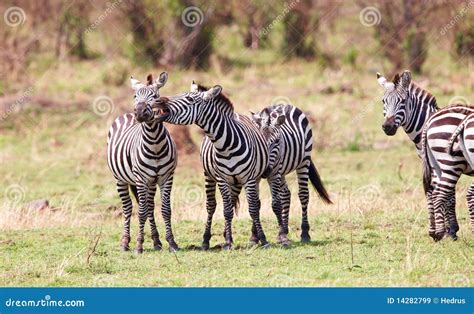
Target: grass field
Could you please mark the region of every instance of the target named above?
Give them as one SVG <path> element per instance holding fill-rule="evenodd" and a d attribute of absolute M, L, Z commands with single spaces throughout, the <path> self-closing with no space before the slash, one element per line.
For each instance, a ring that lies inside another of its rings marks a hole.
<path fill-rule="evenodd" d="M 120 205 L 113 178 L 107 167 L 105 151 L 107 130 L 114 118 L 125 111 L 131 111 L 131 93 L 128 83 L 114 87 L 102 85 L 96 62 L 64 63 L 47 71 L 37 70 L 34 93 L 51 95 L 60 100 L 85 100 L 90 104 L 99 96 L 110 96 L 114 104 L 106 114 L 96 115 L 92 106 L 40 108 L 33 103 L 20 111 L 11 113 L 0 123 L 0 176 L 3 180 L 0 202 L 0 286 L 471 286 L 474 282 L 474 237 L 469 226 L 465 195 L 471 179 L 464 176 L 458 185 L 457 213 L 460 226 L 459 241 L 445 240 L 435 244 L 427 234 L 428 217 L 421 181 L 421 165 L 414 148 L 402 130 L 393 138 L 386 137 L 380 127 L 383 121 L 381 100 L 382 92 L 375 79 L 376 65 L 361 59 L 360 64 L 369 64 L 367 69 L 348 67 L 325 69 L 315 63 L 290 61 L 283 63 L 270 57 L 256 61 L 250 53 L 239 58 L 254 62 L 251 66 L 237 67 L 224 72 L 170 71 L 169 83 L 161 90 L 164 96 L 188 90 L 192 78 L 203 84 L 221 84 L 234 103 L 237 112 L 243 113 L 264 107 L 277 97 L 287 99 L 310 114 L 315 136 L 313 158 L 335 205 L 324 205 L 312 190 L 309 213 L 312 243 L 299 244 L 300 211 L 294 175 L 289 177 L 292 199 L 290 238 L 294 241 L 290 248 L 284 249 L 275 244 L 277 228 L 270 206 L 270 195 L 265 183 L 261 193 L 263 225 L 272 246 L 268 250 L 246 247 L 251 225 L 246 203 L 242 198 L 234 229 L 235 251 L 222 251 L 217 247 L 223 240 L 222 205 L 218 204 L 211 245 L 216 248 L 205 253 L 195 248 L 200 245 L 206 216 L 202 170 L 198 161 L 199 153 L 180 155 L 172 197 L 174 234 L 182 250 L 175 254 L 151 251 L 148 226 L 144 254 L 122 253 L 119 248 L 123 220 L 116 215 Z M 427 63 L 439 65 L 426 70 L 425 76 L 413 77 L 436 95 L 441 106 L 445 106 L 455 97 L 473 100 L 472 67 L 453 64 L 445 55 L 432 53 Z M 36 211 L 24 206 L 31 200 L 49 199 L 51 209 Z M 190 126 L 194 141 L 199 144 L 202 136 L 196 127 Z M 136 241 L 137 219 L 134 215 L 132 222 L 132 247 Z M 149 69 L 137 68 L 132 75 L 143 79 Z M 157 207 L 160 234 L 164 233 L 164 227 Z"/>

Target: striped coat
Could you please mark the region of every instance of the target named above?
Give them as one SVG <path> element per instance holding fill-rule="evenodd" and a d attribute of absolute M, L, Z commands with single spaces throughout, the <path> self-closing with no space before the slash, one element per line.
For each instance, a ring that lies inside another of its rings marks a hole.
<path fill-rule="evenodd" d="M 469 152 L 465 150 L 464 146 L 470 142 L 470 131 L 466 132 L 466 137 L 459 141 L 455 135 L 469 123 L 468 117 L 474 113 L 474 107 L 467 106 L 462 104 L 457 104 L 441 109 L 428 120 L 425 127 L 422 139 L 423 143 L 423 180 L 425 191 L 432 191 L 433 210 L 434 212 L 433 216 L 435 229 L 435 239 L 440 241 L 446 233 L 456 240 L 456 233 L 459 229 L 458 223 L 455 214 L 450 208 L 454 206 L 452 199 L 455 199 L 455 187 L 461 175 L 465 174 L 470 176 L 474 176 L 474 168 L 471 167 Z M 471 227 L 474 232 L 474 183 L 469 187 L 467 198 L 470 215 Z"/>
<path fill-rule="evenodd" d="M 201 159 L 203 164 L 206 182 L 206 205 L 208 213 L 208 217 L 203 238 L 203 249 L 209 248 L 209 241 L 211 237 L 211 230 L 212 218 L 216 208 L 215 191 L 217 184 L 223 198 L 225 225 L 225 249 L 230 249 L 233 243 L 232 232 L 232 221 L 236 202 L 239 192 L 244 186 L 249 204 L 249 212 L 259 240 L 265 248 L 268 244 L 260 220 L 260 203 L 258 187 L 258 181 L 268 166 L 268 152 L 265 140 L 261 133 L 248 117 L 234 113 L 233 105 L 228 98 L 221 94 L 222 88 L 217 85 L 205 91 L 199 91 L 196 84 L 191 92 L 171 97 L 161 97 L 161 105 L 164 109 L 163 118 L 166 122 L 177 124 L 195 124 L 205 131 L 206 136 L 201 147 Z"/>
<path fill-rule="evenodd" d="M 312 146 L 313 140 L 311 127 L 308 119 L 300 109 L 291 105 L 279 105 L 265 108 L 260 112 L 254 115 L 254 119 L 262 130 L 270 123 L 272 115 L 283 115 L 285 118 L 285 123 L 281 124 L 279 132 L 281 137 L 279 147 L 280 155 L 279 176 L 269 175 L 268 179 L 272 193 L 272 205 L 274 211 L 281 199 L 282 217 L 284 227 L 284 231 L 279 240 L 283 243 L 287 241 L 289 212 L 290 207 L 291 195 L 286 181 L 285 176 L 294 171 L 297 173 L 299 190 L 298 194 L 302 208 L 301 241 L 305 242 L 310 240 L 309 229 L 310 229 L 307 214 L 309 200 L 308 179 L 324 202 L 331 203 L 329 196 L 321 180 L 318 172 L 311 158 Z M 274 180 L 281 181 L 280 185 L 274 183 Z"/>
<path fill-rule="evenodd" d="M 129 250 L 130 234 L 130 222 L 132 211 L 132 203 L 129 190 L 133 192 L 139 207 L 139 231 L 137 239 L 137 252 L 143 252 L 144 233 L 144 226 L 147 218 L 149 219 L 154 248 L 158 250 L 162 248 L 154 217 L 154 199 L 157 184 L 160 189 L 162 204 L 162 213 L 166 227 L 166 238 L 172 252 L 178 249 L 173 236 L 171 225 L 171 215 L 170 198 L 174 171 L 177 163 L 176 146 L 163 124 L 155 117 L 159 112 L 159 108 L 154 106 L 159 96 L 159 88 L 164 85 L 167 79 L 167 73 L 162 73 L 160 77 L 155 83 L 150 75 L 147 86 L 143 85 L 139 81 L 132 79 L 132 87 L 135 91 L 135 114 L 127 113 L 117 118 L 109 129 L 107 145 L 107 158 L 109 167 L 117 182 L 117 189 L 122 202 L 124 221 L 124 229 L 121 244 L 122 250 Z"/>
<path fill-rule="evenodd" d="M 429 235 L 439 241 L 446 233 L 456 240 L 456 234 L 459 228 L 455 213 L 455 195 L 453 187 L 462 173 L 468 171 L 464 158 L 457 156 L 461 153 L 456 149 L 453 156 L 446 153 L 449 138 L 465 114 L 463 107 L 459 105 L 439 110 L 434 96 L 413 82 L 409 71 L 404 71 L 401 75 L 397 74 L 391 83 L 377 72 L 377 80 L 384 89 L 384 95 L 382 101 L 384 105 L 384 121 L 382 128 L 387 135 L 391 136 L 395 134 L 398 128 L 402 127 L 414 144 L 418 154 L 423 159 L 424 179 L 424 185 L 427 199 L 429 216 Z M 455 175 L 450 178 L 453 168 Z M 448 181 L 449 188 L 445 188 Z M 442 182 L 438 186 L 438 180 Z"/>

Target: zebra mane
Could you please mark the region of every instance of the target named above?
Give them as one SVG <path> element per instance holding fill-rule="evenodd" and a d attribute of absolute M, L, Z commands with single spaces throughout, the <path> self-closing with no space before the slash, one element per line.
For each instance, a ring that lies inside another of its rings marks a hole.
<path fill-rule="evenodd" d="M 417 83 L 413 81 L 411 81 L 410 85 L 410 89 L 412 90 L 416 90 L 418 89 L 422 91 L 427 97 L 425 98 L 428 99 L 433 98 L 435 101 L 435 109 L 438 110 L 439 108 L 438 104 L 437 103 L 437 98 L 433 95 L 426 89 L 422 87 Z"/>
<path fill-rule="evenodd" d="M 227 96 L 221 92 L 218 97 L 218 99 L 222 101 L 225 104 L 233 111 L 234 111 L 234 107 L 233 104 Z M 197 84 L 198 88 L 198 91 L 201 92 L 209 90 L 209 87 L 199 84 Z"/>

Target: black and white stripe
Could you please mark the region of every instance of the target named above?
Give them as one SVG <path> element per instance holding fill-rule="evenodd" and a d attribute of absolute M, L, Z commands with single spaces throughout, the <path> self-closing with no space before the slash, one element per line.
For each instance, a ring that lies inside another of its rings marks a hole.
<path fill-rule="evenodd" d="M 252 121 L 248 117 L 234 113 L 233 104 L 221 92 L 222 88 L 217 85 L 205 91 L 199 91 L 197 85 L 193 85 L 191 92 L 168 98 L 162 96 L 161 103 L 165 111 L 165 121 L 170 123 L 184 125 L 193 123 L 199 126 L 206 134 L 201 147 L 201 158 L 205 172 L 208 219 L 203 239 L 203 249 L 209 248 L 209 241 L 211 237 L 211 224 L 216 205 L 215 196 L 216 184 L 219 188 L 223 198 L 225 225 L 225 249 L 232 248 L 232 221 L 235 207 L 240 191 L 244 186 L 249 204 L 249 211 L 258 239 L 264 247 L 269 246 L 260 221 L 260 204 L 258 182 L 268 165 L 268 150 L 264 137 Z"/>
<path fill-rule="evenodd" d="M 154 217 L 154 199 L 157 184 L 160 190 L 162 205 L 161 211 L 166 225 L 166 237 L 171 251 L 176 251 L 178 247 L 174 240 L 171 225 L 171 213 L 170 198 L 174 172 L 177 163 L 176 154 L 176 146 L 160 119 L 155 119 L 155 115 L 159 115 L 161 111 L 155 104 L 159 96 L 159 89 L 166 83 L 167 75 L 164 71 L 154 83 L 150 74 L 147 86 L 132 78 L 132 87 L 135 91 L 134 101 L 135 105 L 135 114 L 127 113 L 117 118 L 109 129 L 107 154 L 109 167 L 117 181 L 117 189 L 123 205 L 124 229 L 121 244 L 122 250 L 129 250 L 130 234 L 130 222 L 132 211 L 132 202 L 130 197 L 129 188 L 133 193 L 139 205 L 139 230 L 136 251 L 140 253 L 143 251 L 144 233 L 144 227 L 147 217 L 149 218 L 154 248 L 158 250 L 162 248 Z"/>
<path fill-rule="evenodd" d="M 281 113 L 285 118 L 285 123 L 281 124 L 279 131 L 281 137 L 279 147 L 280 155 L 280 161 L 279 172 L 275 177 L 270 175 L 268 179 L 272 193 L 272 207 L 278 205 L 277 201 L 281 198 L 282 216 L 284 228 L 284 232 L 280 240 L 285 241 L 288 230 L 288 224 L 291 195 L 285 176 L 294 171 L 297 173 L 299 191 L 298 194 L 302 208 L 301 237 L 302 242 L 310 241 L 310 237 L 309 233 L 310 227 L 307 214 L 309 200 L 308 179 L 316 190 L 323 201 L 327 203 L 332 203 L 326 190 L 321 180 L 318 172 L 311 158 L 312 147 L 313 143 L 312 130 L 309 121 L 303 112 L 297 107 L 290 105 L 278 105 L 268 107 L 262 110 L 255 118 L 261 129 L 270 123 L 270 116 L 279 116 Z M 278 180 L 281 176 L 281 185 L 279 189 L 277 184 L 272 184 L 274 179 Z"/>
<path fill-rule="evenodd" d="M 435 97 L 411 81 L 411 75 L 409 71 L 405 71 L 400 75 L 396 75 L 392 83 L 377 73 L 378 82 L 385 90 L 383 99 L 385 120 L 382 128 L 387 135 L 394 135 L 399 127 L 403 128 L 415 145 L 419 156 L 423 159 L 424 183 L 425 191 L 427 199 L 429 216 L 429 235 L 436 240 L 441 239 L 446 233 L 455 239 L 459 228 L 455 212 L 455 197 L 454 186 L 462 173 L 469 174 L 472 170 L 468 166 L 459 148 L 455 146 L 452 154 L 447 153 L 449 138 L 469 110 L 461 105 L 452 106 L 438 110 Z"/>
<path fill-rule="evenodd" d="M 454 147 L 457 143 L 460 149 L 470 168 L 474 170 L 474 113 L 466 115 L 466 116 L 459 125 L 449 139 L 448 150 L 447 152 L 452 155 L 454 152 Z M 468 190 L 467 194 L 467 198 L 470 217 L 471 230 L 474 232 L 474 183 Z"/>
<path fill-rule="evenodd" d="M 285 121 L 285 115 L 281 105 L 273 110 L 265 109 L 260 112 L 252 113 L 251 117 L 253 121 L 261 131 L 267 143 L 269 154 L 269 162 L 267 168 L 261 178 L 267 178 L 268 184 L 269 184 L 272 196 L 272 209 L 276 217 L 280 229 L 277 240 L 280 243 L 284 245 L 289 245 L 288 234 L 288 214 L 283 219 L 282 214 L 282 207 L 280 195 L 282 175 L 282 153 L 281 148 L 282 144 L 281 127 Z M 256 228 L 252 228 L 252 235 L 250 239 L 251 244 L 258 243 L 258 238 L 253 230 Z"/>

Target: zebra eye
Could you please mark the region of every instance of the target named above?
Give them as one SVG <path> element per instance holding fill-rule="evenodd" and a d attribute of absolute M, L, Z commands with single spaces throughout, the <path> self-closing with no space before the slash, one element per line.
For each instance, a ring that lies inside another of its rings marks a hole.
<path fill-rule="evenodd" d="M 187 96 L 185 97 L 188 102 L 193 102 L 193 98 L 191 96 Z"/>

